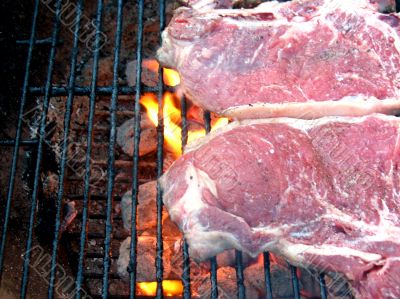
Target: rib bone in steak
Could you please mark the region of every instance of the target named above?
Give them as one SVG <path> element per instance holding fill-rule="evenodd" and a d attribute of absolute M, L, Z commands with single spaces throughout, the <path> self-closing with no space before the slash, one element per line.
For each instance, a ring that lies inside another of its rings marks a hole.
<path fill-rule="evenodd" d="M 400 112 L 400 20 L 397 14 L 382 14 L 377 10 L 384 3 L 390 3 L 394 0 L 369 1 L 365 0 L 309 0 L 280 3 L 276 2 L 266 2 L 253 9 L 218 9 L 208 6 L 209 0 L 198 0 L 190 8 L 184 7 L 178 9 L 164 33 L 162 46 L 157 55 L 162 64 L 177 69 L 182 77 L 182 88 L 188 97 L 204 108 L 228 116 L 241 119 L 286 116 L 300 118 L 312 118 L 328 115 L 358 116 L 377 112 L 391 114 Z"/>
<path fill-rule="evenodd" d="M 270 251 L 282 255 L 296 265 L 311 266 L 324 271 L 342 272 L 351 282 L 359 298 L 400 298 L 400 118 L 375 114 L 362 117 L 326 117 L 315 121 L 284 118 L 235 122 L 190 146 L 182 157 L 175 162 L 161 179 L 160 183 L 164 191 L 164 202 L 172 218 L 184 233 L 188 242 L 191 256 L 198 260 L 204 260 L 226 249 L 235 248 L 254 256 L 264 251 Z"/>

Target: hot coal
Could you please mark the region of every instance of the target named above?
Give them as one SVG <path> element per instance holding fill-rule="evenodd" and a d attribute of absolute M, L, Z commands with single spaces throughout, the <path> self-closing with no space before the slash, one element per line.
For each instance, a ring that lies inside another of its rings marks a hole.
<path fill-rule="evenodd" d="M 157 86 L 158 82 L 158 63 L 154 60 L 153 60 L 146 59 L 142 61 L 142 71 L 141 82 L 146 85 L 152 87 L 153 87 Z M 126 80 L 129 86 L 135 86 L 136 84 L 136 80 L 137 62 L 138 61 L 134 60 L 127 63 L 125 72 L 126 78 Z"/>
<path fill-rule="evenodd" d="M 139 155 L 142 156 L 155 151 L 157 147 L 157 132 L 155 127 L 146 115 L 142 115 L 141 122 L 141 129 L 142 129 L 140 138 Z M 126 154 L 133 156 L 134 148 L 134 137 L 135 119 L 133 118 L 123 123 L 118 129 L 117 134 L 117 143 Z"/>
<path fill-rule="evenodd" d="M 138 236 L 137 263 L 137 281 L 142 282 L 147 282 L 156 281 L 156 275 L 155 260 L 156 244 L 157 240 L 156 237 L 148 236 Z M 129 279 L 129 274 L 127 270 L 129 265 L 130 257 L 130 246 L 131 238 L 129 237 L 121 243 L 118 261 L 117 260 L 118 274 L 125 280 Z M 170 262 L 171 260 L 171 251 L 168 245 L 165 241 L 163 254 L 164 260 L 163 264 L 164 270 L 164 278 L 168 277 L 171 270 Z"/>
<path fill-rule="evenodd" d="M 153 180 L 152 182 L 146 183 L 139 186 L 138 201 L 137 226 L 138 230 L 143 230 L 150 229 L 156 227 L 157 223 L 157 206 L 156 208 L 157 182 Z M 131 232 L 131 218 L 132 196 L 132 192 L 128 191 L 122 198 L 121 203 L 121 213 L 124 227 L 127 231 Z M 162 216 L 165 220 L 166 214 Z"/>

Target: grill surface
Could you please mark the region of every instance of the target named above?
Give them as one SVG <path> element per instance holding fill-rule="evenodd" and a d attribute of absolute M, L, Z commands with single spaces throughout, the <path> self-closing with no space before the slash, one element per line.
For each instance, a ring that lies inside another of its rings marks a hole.
<path fill-rule="evenodd" d="M 143 86 L 141 81 L 143 53 L 144 19 L 144 0 L 137 0 L 137 43 L 136 54 L 136 87 L 119 86 L 118 69 L 120 61 L 124 0 L 117 0 L 117 13 L 115 21 L 115 40 L 113 62 L 112 86 L 98 86 L 98 77 L 103 16 L 104 11 L 103 0 L 98 0 L 94 26 L 96 30 L 93 55 L 92 73 L 90 86 L 80 86 L 76 85 L 79 46 L 84 0 L 76 0 L 74 34 L 67 86 L 56 86 L 53 82 L 54 66 L 59 37 L 62 0 L 57 0 L 55 4 L 55 14 L 51 38 L 37 39 L 38 10 L 42 2 L 35 0 L 30 37 L 28 41 L 19 41 L 19 45 L 28 47 L 25 74 L 20 101 L 19 116 L 14 140 L 0 140 L 0 145 L 13 147 L 13 153 L 1 236 L 0 259 L 0 272 L 4 268 L 5 247 L 11 208 L 15 186 L 15 178 L 17 170 L 18 154 L 21 147 L 35 147 L 37 155 L 34 171 L 34 177 L 29 222 L 20 292 L 21 298 L 26 298 L 29 280 L 33 231 L 38 197 L 38 192 L 46 132 L 46 120 L 50 99 L 57 96 L 65 96 L 64 127 L 56 205 L 55 226 L 52 239 L 50 275 L 48 282 L 48 298 L 55 298 L 54 288 L 57 277 L 56 265 L 58 260 L 62 200 L 65 194 L 64 185 L 67 178 L 67 163 L 71 117 L 75 96 L 88 96 L 89 110 L 87 125 L 87 143 L 84 178 L 83 195 L 75 195 L 82 202 L 81 229 L 79 235 L 79 249 L 75 284 L 76 298 L 82 298 L 85 279 L 100 280 L 102 285 L 100 294 L 89 294 L 93 297 L 111 298 L 109 291 L 110 279 L 119 278 L 110 273 L 112 239 L 118 237 L 113 234 L 113 201 L 118 200 L 114 195 L 116 167 L 115 152 L 117 117 L 117 107 L 119 96 L 134 95 L 135 136 L 134 140 L 135 148 L 132 165 L 132 191 L 132 216 L 131 223 L 135 224 L 137 220 L 138 186 L 144 180 L 139 178 L 139 146 L 141 132 L 140 123 L 140 96 L 145 92 L 157 93 L 159 106 L 157 136 L 158 141 L 156 173 L 159 178 L 163 171 L 163 92 L 170 89 L 162 84 L 162 69 L 159 70 L 158 86 L 154 87 Z M 91 178 L 94 124 L 96 112 L 96 102 L 99 96 L 110 96 L 109 112 L 110 120 L 109 140 L 107 146 L 107 162 L 106 197 L 91 195 Z M 37 137 L 30 140 L 22 140 L 22 121 L 28 96 L 42 96 L 42 113 Z M 31 65 L 34 49 L 42 45 L 50 45 L 46 79 L 43 86 L 30 86 Z M 157 187 L 157 233 L 156 264 L 157 298 L 163 298 L 162 282 L 163 278 L 162 191 Z M 129 283 L 129 298 L 136 298 L 137 238 L 138 231 L 136 225 L 131 225 L 132 242 L 130 246 Z M 183 244 L 183 265 L 182 280 L 184 288 L 183 298 L 191 298 L 190 261 L 188 253 L 188 244 Z M 241 252 L 236 252 L 237 298 L 245 298 L 245 291 L 242 256 Z M 213 257 L 210 261 L 211 283 L 210 298 L 218 298 L 217 260 Z M 102 258 L 103 275 L 85 272 L 85 258 Z M 272 298 L 272 292 L 269 254 L 264 252 L 264 261 L 266 298 Z M 182 145 L 186 145 L 188 132 L 186 115 L 187 105 L 185 98 L 181 98 L 182 128 Z M 105 235 L 88 231 L 89 219 L 103 219 Z M 295 267 L 290 266 L 292 281 L 287 284 L 293 288 L 294 298 L 300 298 L 299 282 Z M 166 23 L 165 14 L 165 0 L 158 0 L 159 32 L 164 29 Z M 89 214 L 90 201 L 105 202 L 105 215 Z M 91 252 L 86 248 L 89 239 L 100 239 L 103 243 L 104 253 Z M 318 279 L 321 287 L 321 298 L 327 298 L 324 279 L 322 274 Z M 204 116 L 206 133 L 210 132 L 210 113 L 206 112 Z"/>

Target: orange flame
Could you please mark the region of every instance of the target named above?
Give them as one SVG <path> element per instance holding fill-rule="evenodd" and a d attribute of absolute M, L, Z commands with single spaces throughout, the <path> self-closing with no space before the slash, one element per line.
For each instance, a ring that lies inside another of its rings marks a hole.
<path fill-rule="evenodd" d="M 165 141 L 168 148 L 177 158 L 182 154 L 181 150 L 182 146 L 181 137 L 182 139 L 182 131 L 180 126 L 178 125 L 181 121 L 181 114 L 179 109 L 174 102 L 174 95 L 170 92 L 165 92 L 163 98 L 164 107 L 163 108 L 164 136 Z M 145 108 L 150 119 L 155 126 L 158 126 L 158 103 L 156 95 L 152 93 L 146 93 L 141 98 L 141 102 Z M 178 73 L 173 70 L 164 68 L 164 83 L 171 86 L 177 86 L 180 82 L 180 78 Z M 189 130 L 188 135 L 188 143 L 205 135 L 205 129 L 198 129 L 196 130 Z M 225 126 L 228 122 L 228 118 L 219 118 L 212 122 L 212 130 Z M 145 66 L 151 69 L 158 68 L 158 63 L 154 60 L 147 60 Z"/>
<path fill-rule="evenodd" d="M 175 122 L 180 121 L 180 111 L 178 110 L 173 102 L 173 95 L 169 92 L 164 93 L 164 108 L 163 112 L 164 132 L 164 137 L 169 149 L 177 156 L 181 156 L 181 129 Z M 141 101 L 145 108 L 150 119 L 155 126 L 158 126 L 158 103 L 155 94 L 148 93 L 142 96 Z"/>
<path fill-rule="evenodd" d="M 167 68 L 163 68 L 163 80 L 164 84 L 165 84 L 172 87 L 176 86 L 180 84 L 180 77 L 178 72 L 172 69 Z M 159 64 L 156 60 L 152 59 L 146 59 L 142 61 L 142 66 L 152 72 L 157 73 L 159 69 Z"/>
<path fill-rule="evenodd" d="M 163 288 L 163 292 L 165 296 L 178 296 L 182 294 L 183 292 L 183 286 L 181 281 L 177 280 L 164 280 L 162 283 Z M 139 282 L 138 284 L 137 282 L 138 289 L 140 293 L 146 296 L 156 296 L 157 284 L 157 282 Z"/>
<path fill-rule="evenodd" d="M 176 71 L 172 69 L 164 68 L 163 76 L 163 80 L 166 85 L 174 87 L 175 86 L 179 85 L 181 81 L 180 78 L 179 73 Z"/>
<path fill-rule="evenodd" d="M 181 120 L 180 110 L 176 106 L 174 102 L 174 97 L 172 93 L 166 92 L 163 99 L 164 101 L 163 117 L 164 127 L 164 136 L 167 147 L 177 158 L 182 154 L 181 150 L 182 146 L 182 129 L 178 124 Z M 147 93 L 141 97 L 141 103 L 143 104 L 150 119 L 155 126 L 158 126 L 158 102 L 155 94 Z M 190 130 L 188 133 L 188 143 L 189 143 L 201 137 L 205 136 L 205 129 L 199 129 L 197 130 Z M 212 131 L 228 124 L 228 118 L 220 118 L 212 123 Z"/>
<path fill-rule="evenodd" d="M 212 126 L 211 131 L 213 131 L 217 129 L 221 128 L 227 125 L 228 125 L 229 121 L 229 119 L 227 118 L 221 117 L 223 118 L 219 118 L 214 121 L 216 122 L 213 122 L 211 128 Z"/>

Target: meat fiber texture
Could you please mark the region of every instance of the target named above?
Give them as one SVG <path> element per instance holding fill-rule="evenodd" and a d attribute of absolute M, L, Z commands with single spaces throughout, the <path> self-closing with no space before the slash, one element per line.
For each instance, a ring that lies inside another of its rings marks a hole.
<path fill-rule="evenodd" d="M 177 9 L 168 27 L 163 33 L 163 43 L 158 52 L 158 59 L 165 66 L 175 68 L 181 74 L 181 88 L 190 99 L 203 108 L 225 116 L 240 119 L 277 117 L 314 118 L 331 115 L 340 116 L 359 116 L 375 113 L 395 114 L 400 112 L 400 20 L 398 14 L 382 14 L 378 10 L 393 5 L 393 0 L 376 1 L 360 0 L 312 0 L 285 2 L 266 2 L 252 9 L 223 9 L 213 8 L 209 0 L 201 0 L 192 2 L 192 7 L 182 7 Z M 229 0 L 221 1 L 220 6 L 226 7 Z"/>
<path fill-rule="evenodd" d="M 175 162 L 160 180 L 163 191 L 163 199 L 172 219 L 184 233 L 189 245 L 190 255 L 200 262 L 224 250 L 234 248 L 255 256 L 264 251 L 269 251 L 283 256 L 295 265 L 342 273 L 350 280 L 358 298 L 400 298 L 400 167 L 400 119 L 393 116 L 375 114 L 362 117 L 327 117 L 316 120 L 305 120 L 282 118 L 235 122 L 201 139 L 188 147 L 185 154 Z"/>

